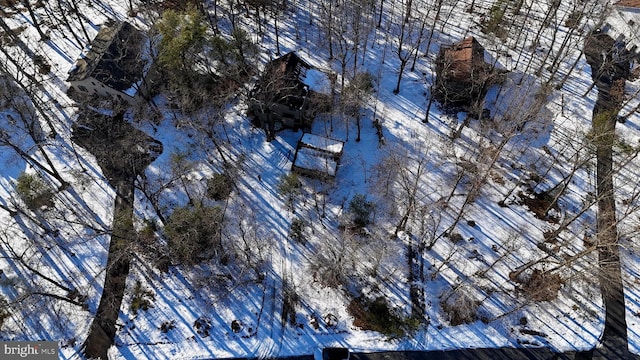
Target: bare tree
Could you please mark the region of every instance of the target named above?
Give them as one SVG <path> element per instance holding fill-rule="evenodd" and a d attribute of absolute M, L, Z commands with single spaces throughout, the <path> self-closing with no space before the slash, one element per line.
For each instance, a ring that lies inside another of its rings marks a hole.
<path fill-rule="evenodd" d="M 49 36 L 45 34 L 42 30 L 40 23 L 38 20 L 33 8 L 30 2 L 30 0 L 22 0 L 22 4 L 27 8 L 29 15 L 32 21 L 35 28 L 40 36 L 40 41 L 45 41 L 49 39 Z"/>
<path fill-rule="evenodd" d="M 414 55 L 422 44 L 427 20 L 427 16 L 419 11 L 414 11 L 418 14 L 413 19 L 413 2 L 409 1 L 402 7 L 402 11 L 396 21 L 396 26 L 399 26 L 399 30 L 398 45 L 396 49 L 396 54 L 400 61 L 398 78 L 393 92 L 397 95 L 400 91 L 400 85 L 405 68 L 409 61 Z"/>
<path fill-rule="evenodd" d="M 360 142 L 361 128 L 361 109 L 368 101 L 373 91 L 373 76 L 368 73 L 357 73 L 350 81 L 346 88 L 344 89 L 342 94 L 343 98 L 343 102 L 345 105 L 347 115 L 356 117 L 357 132 L 356 142 Z"/>
<path fill-rule="evenodd" d="M 16 117 L 11 116 L 15 126 L 23 131 L 20 135 L 15 129 L 0 129 L 0 144 L 8 147 L 12 149 L 23 159 L 58 181 L 60 189 L 65 189 L 68 185 L 67 181 L 63 179 L 45 149 L 46 143 L 46 138 L 36 113 L 34 104 L 29 96 L 16 87 L 17 79 L 12 77 L 7 68 L 0 65 L 0 79 L 5 87 L 0 97 L 4 103 L 4 107 L 8 107 L 16 113 Z M 37 149 L 41 159 L 29 153 L 29 149 L 24 149 L 25 139 L 19 139 L 15 136 L 23 136 L 29 139 Z"/>

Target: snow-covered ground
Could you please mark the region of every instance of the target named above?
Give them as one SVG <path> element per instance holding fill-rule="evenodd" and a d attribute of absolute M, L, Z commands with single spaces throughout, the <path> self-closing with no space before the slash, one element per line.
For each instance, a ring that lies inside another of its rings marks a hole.
<path fill-rule="evenodd" d="M 236 258 L 227 266 L 211 262 L 159 271 L 144 247 L 132 245 L 134 259 L 110 357 L 132 359 L 146 358 L 171 359 L 284 356 L 313 353 L 318 346 L 337 345 L 365 351 L 445 349 L 514 346 L 546 346 L 558 351 L 593 348 L 603 331 L 603 307 L 597 280 L 597 253 L 585 251 L 584 242 L 595 233 L 595 162 L 587 141 L 597 90 L 591 88 L 591 70 L 580 52 L 586 30 L 573 32 L 561 22 L 578 1 L 562 2 L 548 29 L 538 32 L 552 1 L 524 1 L 521 13 L 530 12 L 526 24 L 513 23 L 506 41 L 480 31 L 480 23 L 497 1 L 475 1 L 474 13 L 466 12 L 469 1 L 445 1 L 434 27 L 435 3 L 424 0 L 416 13 L 428 16 L 425 39 L 433 29 L 432 45 L 425 57 L 426 40 L 421 43 L 415 71 L 405 70 L 399 94 L 393 94 L 400 66 L 397 54 L 400 2 L 386 2 L 382 27 L 372 30 L 366 53 L 361 49 L 358 69 L 373 74 L 375 91 L 363 111 L 361 141 L 356 142 L 356 120 L 343 121 L 339 115 L 315 120 L 312 133 L 346 142 L 334 182 L 323 182 L 302 178 L 303 188 L 291 209 L 278 189 L 280 178 L 290 172 L 293 153 L 302 133 L 283 129 L 271 143 L 246 117 L 242 96 L 226 110 L 225 121 L 216 128 L 226 157 L 236 164 L 235 187 L 225 207 L 226 224 L 222 234 L 227 244 L 236 244 Z M 83 48 L 61 27 L 42 22 L 51 40 L 40 41 L 26 10 L 20 7 L 3 18 L 12 29 L 25 28 L 18 34 L 25 47 L 45 57 L 52 71 L 41 76 L 29 60 L 18 65 L 42 84 L 35 88 L 51 124 L 31 104 L 23 114 L 0 100 L 0 126 L 37 160 L 47 163 L 24 129 L 9 120 L 35 117 L 45 133 L 56 132 L 58 137 L 46 139 L 44 149 L 70 187 L 54 194 L 55 209 L 16 214 L 1 209 L 0 292 L 11 304 L 11 313 L 0 327 L 0 338 L 61 340 L 63 358 L 77 358 L 100 299 L 115 195 L 90 154 L 70 141 L 76 105 L 67 95 L 66 73 Z M 509 70 L 503 88 L 491 87 L 485 107 L 491 110 L 492 123 L 472 119 L 456 139 L 451 136 L 462 125 L 466 114 L 444 114 L 434 101 L 425 124 L 427 96 L 435 75 L 433 61 L 440 47 L 471 35 L 477 36 L 498 68 Z M 186 177 L 158 193 L 164 211 L 187 204 L 187 194 L 203 194 L 208 176 L 223 170 L 218 150 L 187 127 L 176 127 L 187 116 L 174 112 L 160 96 L 155 99 L 163 116 L 154 122 L 126 114 L 138 127 L 164 144 L 164 152 L 146 171 L 150 184 L 168 181 L 174 155 L 183 154 L 195 165 Z M 640 117 L 637 113 L 616 126 L 621 145 L 616 148 L 616 163 L 624 165 L 615 177 L 623 252 L 629 349 L 640 354 L 640 286 L 636 280 L 639 261 L 634 248 L 638 217 L 637 148 L 640 137 Z M 424 291 L 426 306 L 423 323 L 402 338 L 358 328 L 348 307 L 355 294 L 385 298 L 396 313 L 406 318 L 411 310 L 407 249 L 421 240 L 430 245 L 421 258 L 425 269 Z M 340 72 L 339 60 L 329 61 L 319 1 L 293 1 L 279 21 L 281 52 L 295 51 L 317 69 Z M 519 292 L 509 274 L 532 260 L 546 258 L 537 268 L 554 271 L 563 280 L 556 300 L 532 302 Z M 141 11 L 136 18 L 128 18 L 126 1 L 79 1 L 85 30 L 91 38 L 109 17 L 130 21 L 145 30 L 151 23 Z M 22 205 L 14 186 L 19 175 L 41 170 L 27 164 L 11 147 L 1 146 L 0 205 L 11 209 Z M 566 190 L 550 213 L 558 222 L 538 219 L 518 195 L 530 188 L 540 193 L 561 183 Z M 361 194 L 376 205 L 367 237 L 342 230 L 352 197 Z M 238 9 L 238 19 L 261 48 L 263 64 L 274 51 L 273 20 L 259 36 L 254 20 Z M 477 320 L 453 327 L 443 308 L 443 299 L 460 299 L 476 309 Z M 151 203 L 139 190 L 136 195 L 136 224 L 159 223 Z M 134 314 L 129 306 L 136 281 L 152 294 L 151 308 Z M 88 309 L 38 293 L 66 295 L 67 287 L 87 296 Z M 294 321 L 282 321 L 283 301 L 296 293 Z M 293 219 L 304 220 L 304 242 L 288 237 Z M 404 230 L 393 233 L 405 210 L 413 211 Z M 372 120 L 381 119 L 385 143 L 380 145 Z M 566 229 L 547 242 L 544 236 L 566 223 Z M 627 83 L 627 93 L 635 95 L 640 83 Z M 544 87 L 555 65 L 560 69 L 548 87 Z M 639 99 L 632 99 L 620 113 L 630 112 Z M 20 46 L 2 45 L 13 54 L 21 54 Z M 27 83 L 13 62 L 5 65 Z M 51 16 L 39 7 L 37 13 L 43 20 Z M 70 19 L 81 35 L 77 19 Z M 562 87 L 553 88 L 567 75 Z"/>

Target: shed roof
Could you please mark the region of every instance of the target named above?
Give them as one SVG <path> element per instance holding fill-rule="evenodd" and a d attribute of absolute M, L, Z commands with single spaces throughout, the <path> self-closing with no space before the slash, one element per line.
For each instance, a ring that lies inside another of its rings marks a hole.
<path fill-rule="evenodd" d="M 339 155 L 342 153 L 344 142 L 321 136 L 309 133 L 304 133 L 300 141 L 300 146 L 303 146 L 311 148 L 334 155 Z"/>
<path fill-rule="evenodd" d="M 442 65 L 447 64 L 443 69 L 446 73 L 448 79 L 456 81 L 461 80 L 469 80 L 470 75 L 476 66 L 483 64 L 484 60 L 484 49 L 474 37 L 467 37 L 461 41 L 443 49 L 441 59 Z"/>
<path fill-rule="evenodd" d="M 613 5 L 622 7 L 639 8 L 640 10 L 640 0 L 621 0 Z"/>
<path fill-rule="evenodd" d="M 112 88 L 123 92 L 129 89 L 142 77 L 147 60 L 142 55 L 144 37 L 141 32 L 126 22 L 111 22 L 104 24 L 85 52 L 84 51 L 69 72 L 68 82 L 84 80 L 91 77 Z"/>
<path fill-rule="evenodd" d="M 323 174 L 333 177 L 335 177 L 337 169 L 337 162 L 331 158 L 327 158 L 322 152 L 308 148 L 300 148 L 297 152 L 293 165 L 293 167 L 303 169 L 314 173 Z"/>
<path fill-rule="evenodd" d="M 461 41 L 446 47 L 442 47 L 439 52 L 436 61 L 436 72 L 437 74 L 435 88 L 433 94 L 439 102 L 447 105 L 462 106 L 466 106 L 471 105 L 471 102 L 478 99 L 486 93 L 487 80 L 489 76 L 489 67 L 485 62 L 485 51 L 481 44 L 473 37 L 467 37 Z"/>
<path fill-rule="evenodd" d="M 473 47 L 479 45 L 478 41 L 473 37 L 468 37 L 457 43 L 452 45 L 450 49 L 454 52 L 454 59 L 461 61 L 471 61 L 473 57 Z"/>

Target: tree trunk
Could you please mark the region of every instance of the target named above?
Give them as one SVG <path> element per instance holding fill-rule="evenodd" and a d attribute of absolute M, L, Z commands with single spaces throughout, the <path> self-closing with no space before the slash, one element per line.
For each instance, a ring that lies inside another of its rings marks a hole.
<path fill-rule="evenodd" d="M 75 1 L 72 1 L 73 7 L 73 9 L 83 33 L 85 36 L 87 40 L 87 42 L 91 42 L 91 39 L 86 30 L 83 22 L 82 15 Z"/>
<path fill-rule="evenodd" d="M 615 205 L 612 170 L 613 158 L 613 147 L 616 118 L 616 113 L 612 113 L 607 121 L 606 135 L 612 136 L 603 136 L 603 142 L 597 144 L 597 186 L 598 208 L 597 226 L 598 258 L 600 269 L 600 281 L 602 294 L 606 312 L 604 332 L 601 341 L 608 350 L 620 351 L 619 344 L 627 344 L 627 330 L 623 287 L 620 260 L 618 237 L 616 224 Z M 594 120 L 598 115 L 598 110 L 594 110 Z M 596 127 L 594 123 L 594 131 Z"/>
<path fill-rule="evenodd" d="M 134 9 L 132 0 L 128 0 L 129 6 L 129 8 L 127 14 L 130 17 L 135 17 L 136 15 L 136 13 Z"/>
<path fill-rule="evenodd" d="M 422 254 L 420 250 L 422 250 L 419 245 L 417 250 L 416 248 L 412 234 L 408 234 L 409 241 L 408 248 L 408 264 L 409 268 L 408 277 L 408 281 L 410 288 L 411 313 L 410 318 L 423 321 L 425 310 L 424 289 L 422 285 L 424 282 L 421 269 L 421 260 Z"/>
<path fill-rule="evenodd" d="M 430 110 L 433 100 L 433 88 L 434 87 L 430 86 L 429 97 L 428 103 L 426 109 L 425 117 L 422 122 L 424 123 L 428 123 L 429 122 Z"/>
<path fill-rule="evenodd" d="M 598 88 L 598 97 L 593 112 L 592 128 L 595 136 L 593 141 L 596 148 L 597 161 L 596 172 L 597 181 L 596 186 L 598 203 L 597 234 L 598 258 L 601 290 L 606 313 L 605 318 L 604 330 L 601 341 L 606 351 L 610 351 L 620 355 L 629 354 L 626 346 L 628 337 L 625 312 L 624 295 L 620 263 L 620 258 L 613 181 L 613 146 L 615 142 L 615 127 L 619 110 L 621 105 L 622 97 L 610 96 L 611 84 L 629 74 L 617 72 L 620 67 L 612 62 L 611 54 L 604 59 L 600 56 L 603 44 L 596 45 L 594 41 L 586 41 L 585 46 L 585 54 L 592 70 L 599 70 L 593 80 Z M 609 73 L 608 78 L 600 78 L 601 73 Z M 620 344 L 625 344 L 625 348 L 621 348 Z"/>
<path fill-rule="evenodd" d="M 58 10 L 60 12 L 60 16 L 62 21 L 65 26 L 69 31 L 81 49 L 86 44 L 81 40 L 71 26 L 69 21 L 63 8 L 61 4 L 61 0 L 57 0 Z"/>
<path fill-rule="evenodd" d="M 108 349 L 112 346 L 116 333 L 116 325 L 126 288 L 126 280 L 129 274 L 132 251 L 131 245 L 137 238 L 133 224 L 134 184 L 136 179 L 157 156 L 156 152 L 138 151 L 123 148 L 122 143 L 134 143 L 159 144 L 158 142 L 141 131 L 134 128 L 121 118 L 115 117 L 107 128 L 94 123 L 97 128 L 88 133 L 74 134 L 77 142 L 95 156 L 103 173 L 115 190 L 116 194 L 111 235 L 106 265 L 104 285 L 97 311 L 82 349 L 87 358 L 99 358 L 106 360 Z M 122 161 L 112 162 L 112 157 L 121 157 Z M 87 113 L 86 118 L 94 118 Z M 158 150 L 163 151 L 161 146 Z"/>
<path fill-rule="evenodd" d="M 40 37 L 40 40 L 43 41 L 49 40 L 49 36 L 46 35 L 42 30 L 36 16 L 30 3 L 30 0 L 22 0 L 23 5 L 27 8 L 30 17 Z"/>
<path fill-rule="evenodd" d="M 125 291 L 126 285 L 126 279 L 129 273 L 131 255 L 131 251 L 128 245 L 134 232 L 132 219 L 133 215 L 133 179 L 118 179 L 115 184 L 116 194 L 113 230 L 110 243 L 104 287 L 96 315 L 91 325 L 89 334 L 83 346 L 84 354 L 89 358 L 108 359 L 107 352 L 112 345 L 116 334 L 116 325 Z"/>
<path fill-rule="evenodd" d="M 399 72 L 397 81 L 396 86 L 393 91 L 393 93 L 397 95 L 400 91 L 400 87 L 401 81 L 403 74 L 405 68 L 407 63 L 408 57 L 404 59 L 401 58 L 400 61 Z"/>
<path fill-rule="evenodd" d="M 281 54 L 280 50 L 279 33 L 279 29 L 277 20 L 278 14 L 274 13 L 273 17 L 274 21 L 275 34 L 276 44 L 276 56 L 280 56 Z"/>

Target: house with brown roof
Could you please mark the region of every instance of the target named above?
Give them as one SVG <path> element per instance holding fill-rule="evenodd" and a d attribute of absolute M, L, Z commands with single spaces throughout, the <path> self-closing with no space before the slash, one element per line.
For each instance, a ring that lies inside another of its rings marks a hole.
<path fill-rule="evenodd" d="M 480 43 L 473 37 L 468 37 L 459 42 L 447 47 L 441 48 L 436 61 L 436 78 L 433 96 L 441 103 L 446 106 L 469 106 L 485 95 L 486 90 L 488 73 L 487 65 L 484 60 L 484 49 Z"/>
<path fill-rule="evenodd" d="M 82 53 L 69 71 L 67 80 L 70 84 L 70 90 L 83 95 L 91 95 L 121 99 L 133 104 L 140 100 L 144 94 L 144 77 L 151 64 L 150 56 L 145 55 L 148 51 L 147 39 L 143 33 L 127 22 L 112 22 L 102 25 L 97 35 Z"/>
<path fill-rule="evenodd" d="M 249 102 L 249 114 L 253 116 L 256 124 L 265 129 L 269 139 L 277 131 L 283 128 L 291 128 L 295 129 L 308 127 L 310 121 L 306 117 L 306 112 L 309 106 L 308 96 L 310 90 L 308 85 L 304 83 L 307 71 L 312 67 L 294 53 L 291 52 L 266 64 L 265 69 L 253 90 Z"/>

